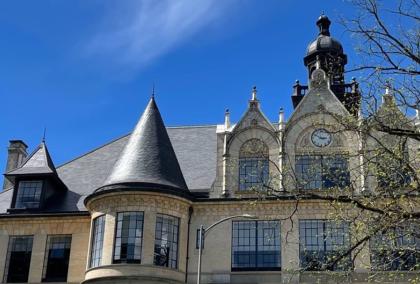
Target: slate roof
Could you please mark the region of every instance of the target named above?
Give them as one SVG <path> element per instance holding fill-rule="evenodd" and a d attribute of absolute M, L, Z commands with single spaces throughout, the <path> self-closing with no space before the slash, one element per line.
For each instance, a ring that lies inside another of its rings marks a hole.
<path fill-rule="evenodd" d="M 86 196 L 92 193 L 104 184 L 120 154 L 130 138 L 130 133 L 93 150 L 62 165 L 57 168 L 57 173 L 68 189 L 57 211 L 63 212 L 85 210 L 83 202 Z M 166 128 L 184 177 L 186 184 L 191 192 L 197 192 L 208 191 L 211 187 L 215 179 L 216 173 L 216 152 L 217 148 L 216 143 L 216 125 L 198 126 L 168 127 Z M 0 193 L 0 214 L 5 212 L 10 206 L 12 195 L 12 190 L 7 190 Z"/>
<path fill-rule="evenodd" d="M 38 174 L 54 174 L 56 171 L 55 167 L 47 148 L 44 141 L 32 152 L 32 153 L 23 163 L 19 168 L 10 171 L 5 174 L 7 176 L 25 175 Z"/>
<path fill-rule="evenodd" d="M 188 193 L 188 189 L 172 145 L 167 133 L 165 126 L 154 98 L 152 97 L 119 157 L 103 186 L 95 192 L 102 192 L 107 190 L 114 185 L 126 185 L 135 186 L 136 189 L 168 189 Z"/>

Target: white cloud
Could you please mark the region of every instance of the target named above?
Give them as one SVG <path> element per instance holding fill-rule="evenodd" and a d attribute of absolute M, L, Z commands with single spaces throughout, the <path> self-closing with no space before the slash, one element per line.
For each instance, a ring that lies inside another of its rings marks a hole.
<path fill-rule="evenodd" d="M 121 63 L 132 65 L 138 67 L 146 64 L 166 53 L 187 40 L 197 33 L 217 24 L 220 19 L 229 9 L 228 1 L 224 0 L 139 0 L 133 2 L 125 14 L 123 19 L 114 16 L 107 21 L 111 21 L 111 27 L 97 33 L 88 44 L 88 53 L 91 55 L 99 55 L 115 59 Z"/>

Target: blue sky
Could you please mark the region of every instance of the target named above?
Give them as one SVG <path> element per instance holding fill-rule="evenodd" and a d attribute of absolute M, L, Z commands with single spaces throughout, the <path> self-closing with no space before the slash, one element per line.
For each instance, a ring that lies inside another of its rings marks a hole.
<path fill-rule="evenodd" d="M 42 139 L 43 129 L 47 128 L 46 142 L 57 166 L 132 130 L 147 103 L 154 82 L 156 89 L 156 99 L 167 126 L 214 124 L 222 124 L 225 107 L 230 109 L 232 122 L 237 121 L 245 110 L 252 86 L 256 84 L 263 111 L 275 122 L 280 106 L 286 109 L 286 115 L 290 115 L 292 86 L 296 78 L 306 84 L 307 75 L 303 62 L 306 46 L 319 33 L 314 23 L 323 10 L 333 22 L 331 29 L 332 35 L 341 41 L 349 58 L 349 66 L 355 63 L 354 44 L 337 21 L 340 16 L 351 16 L 352 7 L 347 1 L 339 0 L 306 1 L 278 0 L 187 0 L 85 1 L 1 1 L 0 6 L 0 94 L 1 101 L 0 124 L 0 167 L 5 168 L 8 139 L 23 139 L 32 151 Z"/>

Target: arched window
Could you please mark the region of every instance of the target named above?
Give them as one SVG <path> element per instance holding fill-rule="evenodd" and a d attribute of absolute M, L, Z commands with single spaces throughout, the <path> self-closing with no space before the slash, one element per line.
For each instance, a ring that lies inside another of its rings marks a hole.
<path fill-rule="evenodd" d="M 262 185 L 267 183 L 269 176 L 269 156 L 268 149 L 267 145 L 258 139 L 250 139 L 243 144 L 240 149 L 239 158 L 239 190 L 242 191 L 257 189 L 261 187 Z"/>

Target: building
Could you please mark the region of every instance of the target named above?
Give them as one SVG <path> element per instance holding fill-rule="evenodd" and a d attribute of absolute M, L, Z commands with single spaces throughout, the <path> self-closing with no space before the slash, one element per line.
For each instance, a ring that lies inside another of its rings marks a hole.
<path fill-rule="evenodd" d="M 296 82 L 292 97 L 294 112 L 286 122 L 281 111 L 278 122 L 271 123 L 261 110 L 256 87 L 252 91 L 248 107 L 240 120 L 232 125 L 227 110 L 223 125 L 166 128 L 153 96 L 132 133 L 110 142 L 56 168 L 44 141 L 28 156 L 27 146 L 22 140 L 11 140 L 8 150 L 4 189 L 0 196 L 0 276 L 4 282 L 17 283 L 63 282 L 72 283 L 196 283 L 200 225 L 207 227 L 223 218 L 246 214 L 254 215 L 259 219 L 250 219 L 243 216 L 221 223 L 206 236 L 202 255 L 202 283 L 285 283 L 366 282 L 373 268 L 381 268 L 368 245 L 362 248 L 364 254 L 356 254 L 353 262 L 347 256 L 330 268 L 336 272 L 316 273 L 327 257 L 350 244 L 350 225 L 330 219 L 331 203 L 309 198 L 297 201 L 291 194 L 275 195 L 293 188 L 308 190 L 327 190 L 334 187 L 345 188 L 351 183 L 357 185 L 355 194 L 362 194 L 375 180 L 364 173 L 361 147 L 369 147 L 373 142 L 362 142 L 360 136 L 350 131 L 339 131 L 337 116 L 359 120 L 360 96 L 357 81 L 345 83 L 344 72 L 347 58 L 340 43 L 329 35 L 329 18 L 323 15 L 318 19 L 319 35 L 308 47 L 304 62 L 308 70 L 308 87 Z M 419 256 L 410 254 L 406 259 L 411 261 L 403 268 L 411 268 L 420 263 Z M 393 107 L 392 95 L 385 94 L 382 110 Z M 398 275 L 398 281 L 403 282 L 419 274 L 409 272 Z"/>

